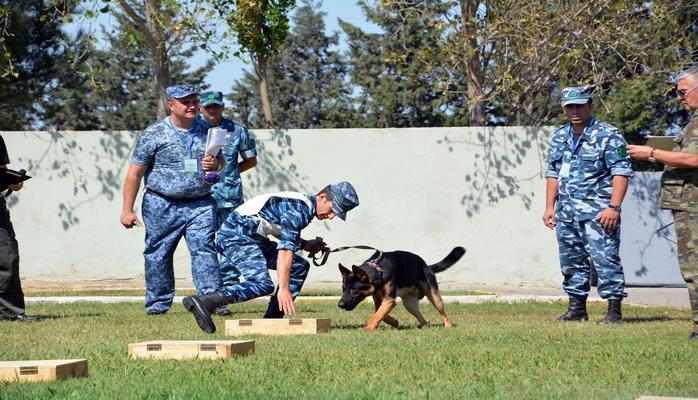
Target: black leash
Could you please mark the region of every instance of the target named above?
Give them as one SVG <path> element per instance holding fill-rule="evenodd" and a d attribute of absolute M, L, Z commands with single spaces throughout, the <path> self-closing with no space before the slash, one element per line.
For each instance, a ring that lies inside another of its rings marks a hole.
<path fill-rule="evenodd" d="M 309 253 L 308 257 L 312 259 L 313 264 L 318 267 L 324 265 L 327 261 L 330 253 L 338 252 L 350 249 L 373 250 L 380 252 L 377 259 L 381 258 L 383 253 L 382 251 L 370 246 L 362 245 L 358 245 L 354 246 L 345 246 L 336 248 L 332 250 L 328 247 L 326 247 L 320 250 L 315 252 Z"/>

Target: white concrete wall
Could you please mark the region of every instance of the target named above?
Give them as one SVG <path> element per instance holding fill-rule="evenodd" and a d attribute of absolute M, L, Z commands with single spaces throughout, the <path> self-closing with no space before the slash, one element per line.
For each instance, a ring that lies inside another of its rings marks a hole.
<path fill-rule="evenodd" d="M 247 196 L 286 189 L 314 193 L 329 183 L 347 179 L 355 185 L 362 205 L 349 214 L 347 221 L 316 222 L 305 230 L 303 237 L 323 236 L 331 247 L 364 244 L 387 250 L 404 249 L 422 255 L 429 264 L 440 260 L 454 246 L 463 245 L 468 251 L 463 260 L 438 277 L 444 287 L 492 285 L 558 286 L 560 282 L 555 234 L 543 226 L 545 147 L 552 128 L 441 128 L 280 131 L 254 131 L 260 153 L 258 168 L 242 175 Z M 20 245 L 22 278 L 58 281 L 123 280 L 142 283 L 144 229 L 124 230 L 119 223 L 122 185 L 136 133 L 123 132 L 3 132 L 14 169 L 25 168 L 33 177 L 21 192 L 10 196 L 8 201 Z M 370 255 L 368 251 L 352 250 L 332 255 L 327 265 L 310 270 L 309 285 L 334 287 L 340 280 L 336 262 L 358 263 Z M 176 254 L 175 266 L 177 279 L 190 284 L 189 256 L 182 241 Z"/>

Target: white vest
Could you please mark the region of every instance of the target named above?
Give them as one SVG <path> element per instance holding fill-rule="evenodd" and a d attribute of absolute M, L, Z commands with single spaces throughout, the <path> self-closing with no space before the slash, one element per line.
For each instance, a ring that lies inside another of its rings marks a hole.
<path fill-rule="evenodd" d="M 267 221 L 258 215 L 259 211 L 263 208 L 271 197 L 278 197 L 302 200 L 310 210 L 312 207 L 311 201 L 304 195 L 297 192 L 285 191 L 283 192 L 259 195 L 253 198 L 239 206 L 234 211 L 243 216 L 260 221 L 256 233 L 265 237 L 271 234 L 273 236 L 280 239 L 281 227 L 277 224 L 273 224 Z"/>

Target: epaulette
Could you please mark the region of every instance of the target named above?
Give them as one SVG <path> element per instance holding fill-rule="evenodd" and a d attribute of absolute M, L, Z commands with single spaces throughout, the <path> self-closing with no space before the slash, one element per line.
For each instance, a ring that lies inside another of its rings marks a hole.
<path fill-rule="evenodd" d="M 618 131 L 620 130 L 616 127 L 610 124 L 603 121 L 597 120 L 598 121 L 598 125 L 604 129 L 610 131 Z"/>
<path fill-rule="evenodd" d="M 245 125 L 240 123 L 236 121 L 234 121 L 228 118 L 225 118 L 223 119 L 233 124 L 234 125 L 238 126 L 244 129 L 248 130 L 248 129 Z"/>

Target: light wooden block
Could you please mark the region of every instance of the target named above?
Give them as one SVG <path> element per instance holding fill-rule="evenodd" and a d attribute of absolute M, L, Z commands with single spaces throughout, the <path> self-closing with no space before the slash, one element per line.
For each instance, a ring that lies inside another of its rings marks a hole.
<path fill-rule="evenodd" d="M 305 318 L 303 319 L 252 319 L 230 320 L 225 320 L 226 335 L 233 336 L 254 334 L 271 335 L 316 334 L 322 332 L 330 332 L 331 319 L 321 319 Z"/>
<path fill-rule="evenodd" d="M 233 355 L 246 356 L 255 350 L 255 340 L 204 340 L 176 341 L 160 340 L 128 344 L 128 355 L 132 358 L 171 359 L 177 360 L 192 359 L 212 359 L 227 358 Z"/>
<path fill-rule="evenodd" d="M 22 381 L 26 382 L 47 381 L 51 381 L 73 377 L 84 377 L 88 376 L 88 364 L 87 359 L 70 359 L 66 360 L 39 360 L 17 361 L 0 361 L 0 381 Z"/>

